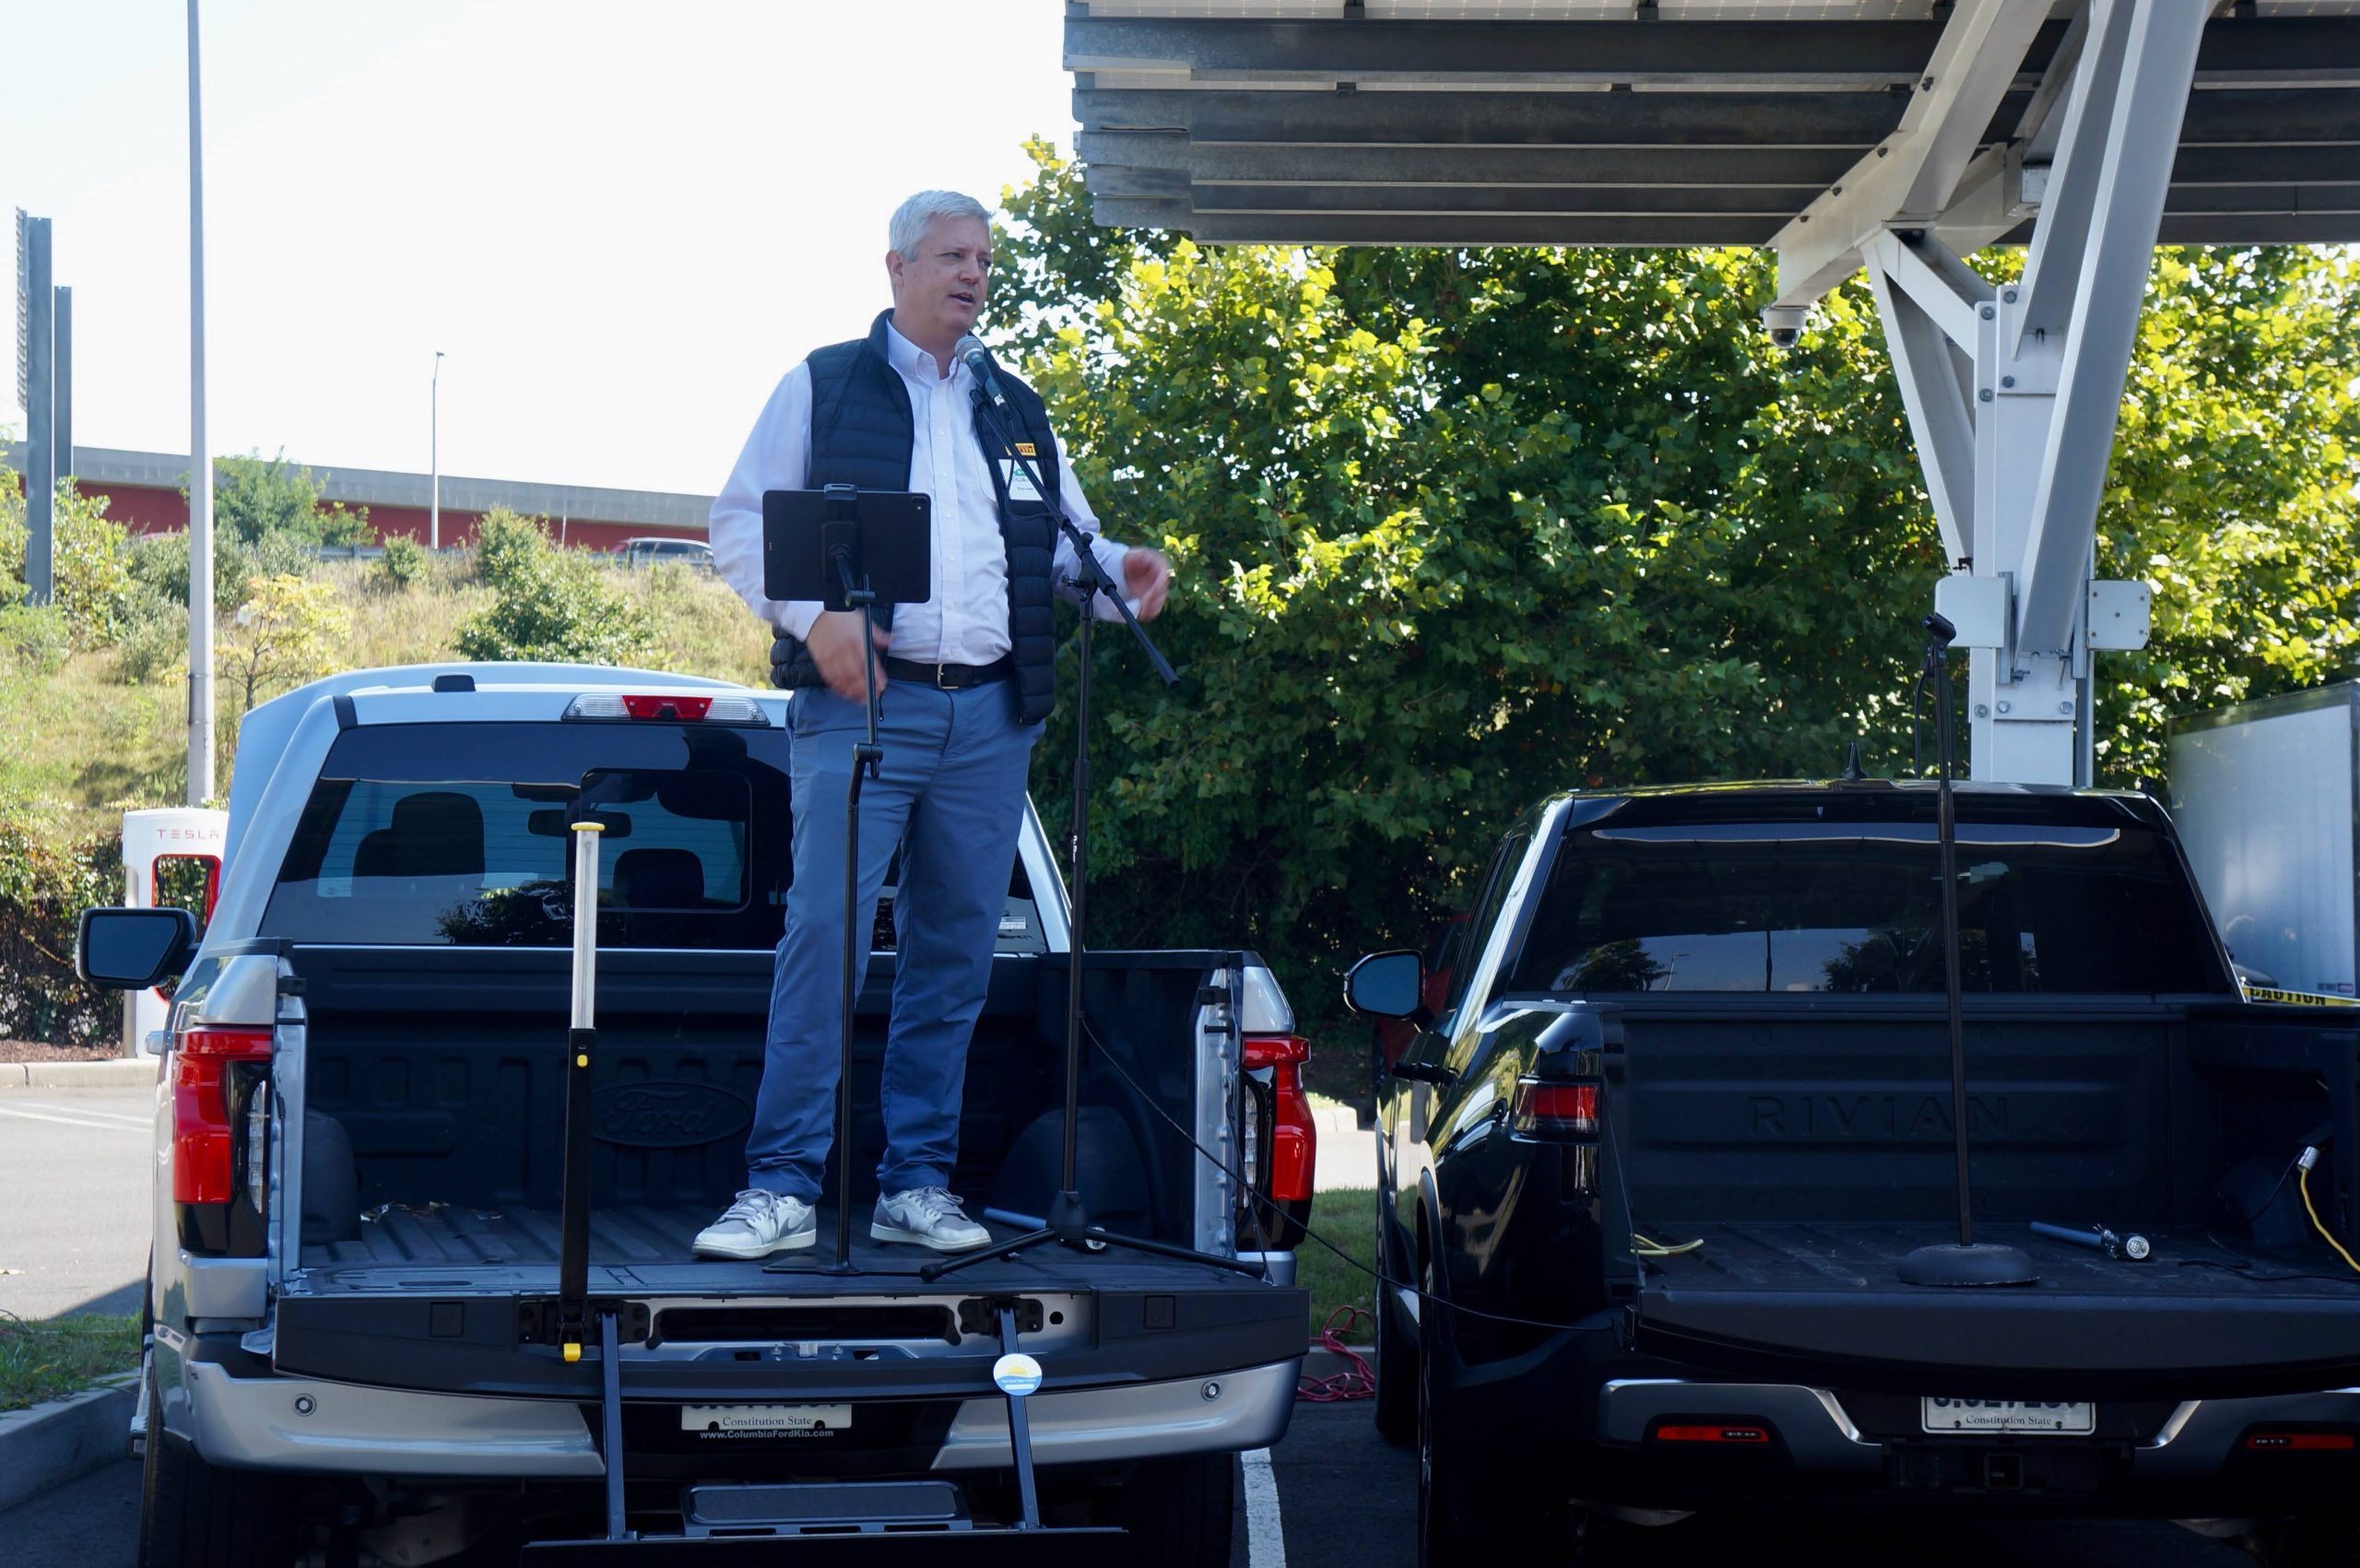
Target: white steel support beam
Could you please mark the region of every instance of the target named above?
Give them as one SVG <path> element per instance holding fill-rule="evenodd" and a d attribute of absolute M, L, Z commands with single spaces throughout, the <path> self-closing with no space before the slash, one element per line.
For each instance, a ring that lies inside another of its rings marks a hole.
<path fill-rule="evenodd" d="M 1861 267 L 1863 244 L 1880 231 L 1913 218 L 1929 226 L 1946 209 L 2046 17 L 2046 6 L 2019 0 L 1959 0 L 1896 130 L 1786 226 L 1772 242 L 1779 256 L 1778 306 L 1807 308 Z"/>
<path fill-rule="evenodd" d="M 2062 369 L 2032 507 L 2018 590 L 2017 634 L 2020 646 L 2042 655 L 2066 654 L 2086 607 L 2087 561 L 2170 172 L 2193 76 L 2205 7 L 2191 4 L 2157 6 L 2103 0 L 2093 17 L 2097 56 L 2105 60 L 2119 42 L 2120 73 L 2104 100 L 2107 122 L 2099 127 L 2093 110 L 2077 122 L 2070 104 L 2048 207 L 2036 231 L 2015 327 L 2019 348 L 2025 336 L 2060 335 L 2071 349 Z M 2107 72 L 2084 73 L 2094 102 Z M 2057 222 L 2060 217 L 2084 225 L 2079 235 Z"/>
<path fill-rule="evenodd" d="M 1848 274 L 1847 256 L 1866 263 L 1947 554 L 1959 569 L 1937 596 L 1970 650 L 1971 772 L 1980 779 L 2066 784 L 2090 782 L 2090 651 L 2143 644 L 2148 599 L 2141 584 L 2093 584 L 2094 526 L 2142 302 L 2207 10 L 2194 0 L 2088 0 L 2011 141 L 1977 146 L 2030 37 L 2013 29 L 2047 8 L 1997 2 L 1989 7 L 1957 6 L 1918 100 L 1894 138 L 1780 235 L 1779 325 Z M 1961 261 L 1952 242 L 1978 247 L 2016 228 L 2036 206 L 2039 210 L 2024 279 L 1994 290 Z M 1946 71 L 1956 98 L 1937 102 Z"/>
<path fill-rule="evenodd" d="M 1870 277 L 1943 542 L 1946 560 L 1958 564 L 1971 556 L 1975 513 L 1975 446 L 1974 362 L 1976 309 L 1993 297 L 1993 289 L 1936 244 L 1931 263 L 1888 230 L 1872 238 L 1865 248 Z"/>

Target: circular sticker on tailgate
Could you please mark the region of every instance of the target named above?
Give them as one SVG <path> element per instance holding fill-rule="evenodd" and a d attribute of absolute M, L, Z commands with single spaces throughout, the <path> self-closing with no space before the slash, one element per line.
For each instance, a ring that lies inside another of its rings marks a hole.
<path fill-rule="evenodd" d="M 1024 1352 L 1011 1352 L 1002 1356 L 993 1364 L 993 1380 L 1000 1390 L 1012 1397 L 1022 1397 L 1037 1390 L 1043 1380 L 1043 1371 L 1037 1360 Z"/>

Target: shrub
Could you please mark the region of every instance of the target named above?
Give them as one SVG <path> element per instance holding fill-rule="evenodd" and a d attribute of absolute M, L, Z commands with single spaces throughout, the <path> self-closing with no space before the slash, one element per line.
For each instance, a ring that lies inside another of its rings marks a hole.
<path fill-rule="evenodd" d="M 126 683 L 146 683 L 184 667 L 189 633 L 187 611 L 184 603 L 148 595 L 136 600 L 116 643 L 117 676 Z"/>
<path fill-rule="evenodd" d="M 372 585 L 386 591 L 407 592 L 423 576 L 428 563 L 428 552 L 421 543 L 410 536 L 395 535 L 385 539 L 383 556 L 372 567 L 369 577 Z"/>
<path fill-rule="evenodd" d="M 333 502 L 315 513 L 320 528 L 320 543 L 328 546 L 364 546 L 375 542 L 375 530 L 369 521 L 368 507 L 348 508 L 340 502 Z"/>
<path fill-rule="evenodd" d="M 276 533 L 231 547 L 244 560 L 249 580 L 247 597 L 251 597 L 262 580 L 282 576 L 309 577 L 320 563 L 316 545 L 292 533 Z"/>
<path fill-rule="evenodd" d="M 465 659 L 498 661 L 543 660 L 620 665 L 646 659 L 655 644 L 649 616 L 621 592 L 611 577 L 585 557 L 541 544 L 535 551 L 509 554 L 503 550 L 490 554 L 500 572 L 494 603 L 460 626 L 456 647 Z"/>
<path fill-rule="evenodd" d="M 73 644 L 65 613 L 58 606 L 37 607 L 18 603 L 0 605 L 0 666 L 13 675 L 53 675 L 62 666 Z"/>
<path fill-rule="evenodd" d="M 146 536 L 135 543 L 130 563 L 134 579 L 151 596 L 186 607 L 189 598 L 190 563 L 189 536 L 185 531 Z M 249 597 L 254 572 L 252 559 L 246 551 L 234 546 L 223 548 L 217 536 L 214 563 L 214 605 L 217 615 L 230 615 Z"/>
<path fill-rule="evenodd" d="M 108 500 L 83 496 L 70 479 L 58 482 L 53 511 L 53 598 L 64 611 L 68 634 L 77 646 L 95 646 L 112 641 L 136 593 L 131 570 L 132 545 L 126 528 L 104 516 Z M 22 603 L 28 595 L 27 565 L 30 528 L 18 476 L 0 466 L 0 606 Z"/>
<path fill-rule="evenodd" d="M 536 520 L 525 518 L 508 509 L 496 507 L 484 516 L 478 529 L 476 548 L 477 576 L 489 585 L 502 589 L 517 581 L 537 564 L 558 550 Z"/>
<path fill-rule="evenodd" d="M 72 1044 L 98 1040 L 120 1027 L 121 1007 L 117 997 L 79 982 L 74 972 L 73 954 L 79 912 L 89 905 L 116 902 L 121 842 L 114 834 L 70 841 L 60 831 L 65 809 L 56 801 L 35 796 L 0 796 L 0 1036 Z"/>

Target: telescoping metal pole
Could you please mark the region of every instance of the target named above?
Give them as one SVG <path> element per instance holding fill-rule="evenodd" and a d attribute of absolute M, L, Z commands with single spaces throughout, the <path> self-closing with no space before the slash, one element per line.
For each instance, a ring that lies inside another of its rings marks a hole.
<path fill-rule="evenodd" d="M 559 1289 L 559 1338 L 564 1361 L 579 1362 L 587 1332 L 586 1296 L 590 1206 L 591 1089 L 596 1048 L 595 1003 L 598 867 L 602 823 L 589 819 L 573 823 L 573 939 L 570 1029 L 566 1062 Z"/>

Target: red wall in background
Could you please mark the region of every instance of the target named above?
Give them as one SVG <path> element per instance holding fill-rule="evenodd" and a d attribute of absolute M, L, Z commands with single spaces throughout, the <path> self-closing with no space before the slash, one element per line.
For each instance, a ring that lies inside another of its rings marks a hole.
<path fill-rule="evenodd" d="M 139 535 L 183 530 L 188 525 L 188 503 L 177 489 L 77 480 L 77 487 L 84 496 L 106 498 L 106 514 Z M 574 548 L 611 549 L 631 537 L 678 537 L 702 539 L 704 534 L 694 529 L 605 522 L 550 519 L 546 525 L 550 536 Z M 424 541 L 429 534 L 430 515 L 424 508 L 371 505 L 367 511 L 379 540 L 398 533 Z M 445 508 L 441 514 L 441 538 L 445 547 L 472 544 L 482 514 Z"/>
<path fill-rule="evenodd" d="M 105 515 L 139 534 L 176 531 L 187 527 L 188 504 L 176 489 L 107 485 L 77 479 L 77 489 L 87 498 L 104 498 L 108 502 Z"/>

